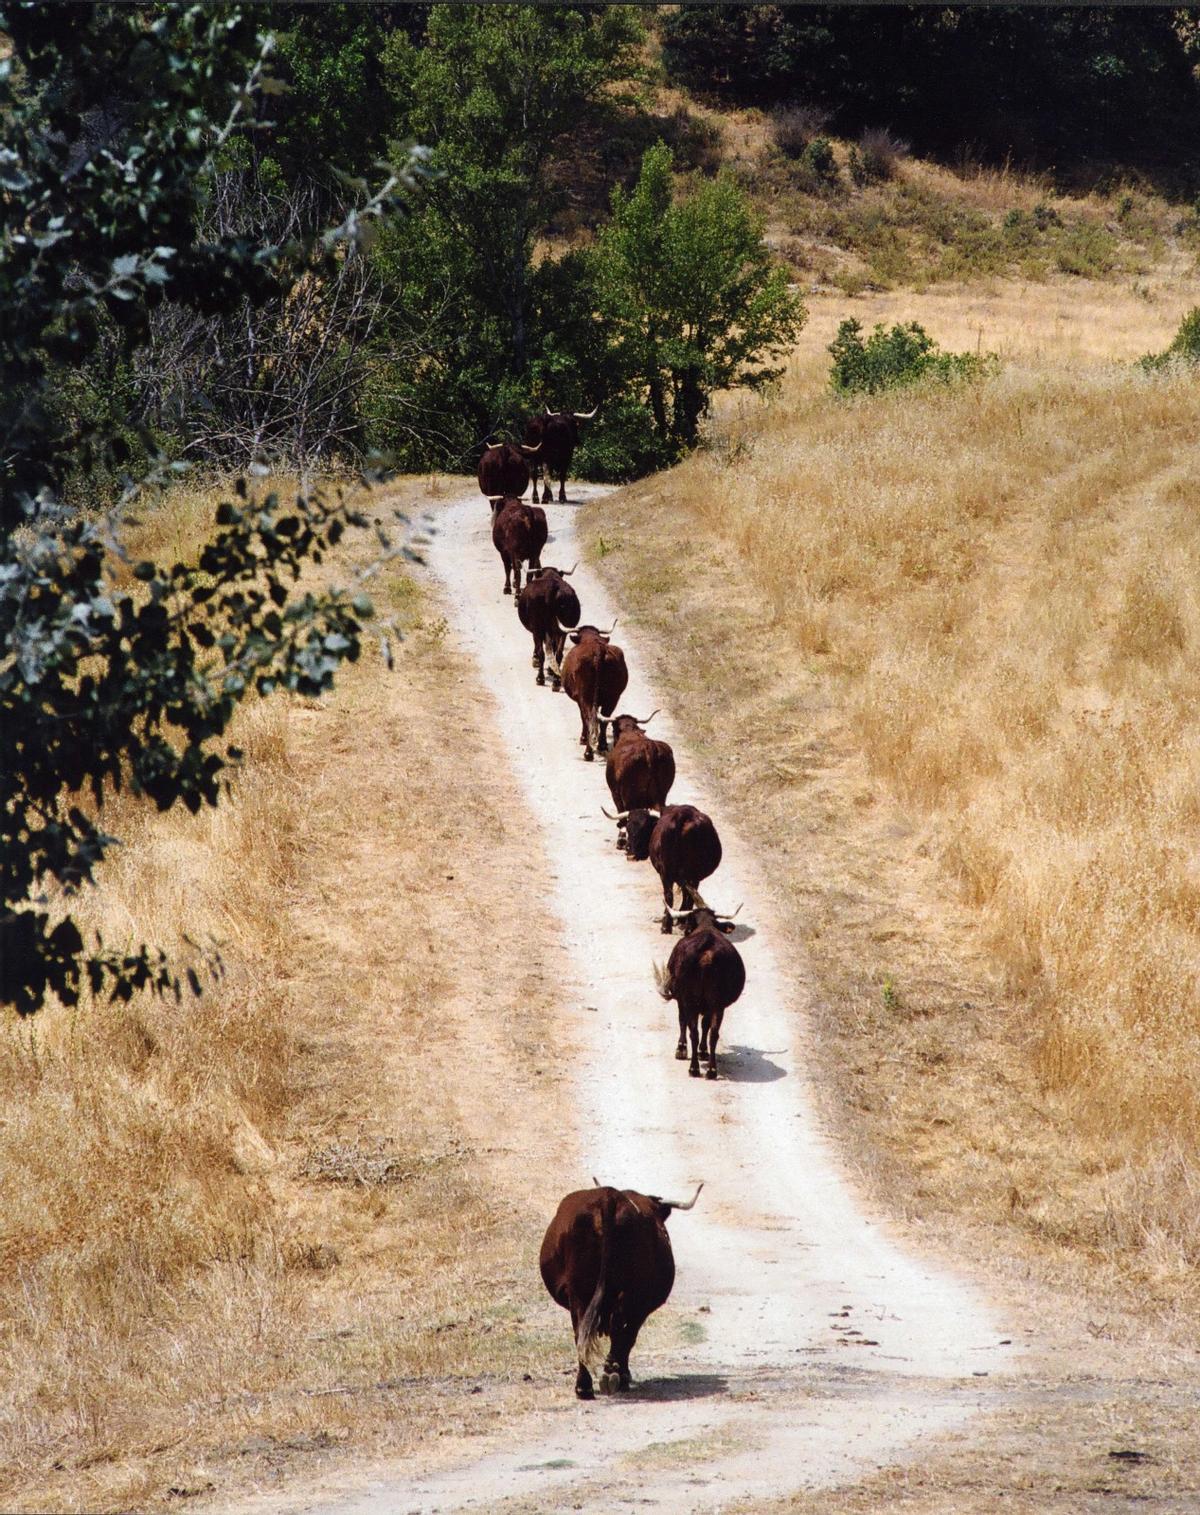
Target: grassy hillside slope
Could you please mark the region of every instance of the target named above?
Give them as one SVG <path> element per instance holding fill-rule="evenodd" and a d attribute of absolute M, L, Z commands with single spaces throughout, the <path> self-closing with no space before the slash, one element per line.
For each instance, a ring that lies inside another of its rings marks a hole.
<path fill-rule="evenodd" d="M 1092 285 L 1071 308 L 1064 340 L 1052 286 L 881 297 L 867 313 L 919 319 L 948 347 L 970 334 L 1009 357 L 999 377 L 976 386 L 903 392 L 846 403 L 828 393 L 823 347 L 845 307 L 821 300 L 779 396 L 764 404 L 726 399 L 706 452 L 588 512 L 585 534 L 625 603 L 659 635 L 662 676 L 739 814 L 767 850 L 819 972 L 823 1053 L 842 1095 L 833 1107 L 866 1161 L 914 1213 L 972 1218 L 1097 1288 L 1099 1262 L 1153 1309 L 1197 1303 L 1200 1083 L 1198 790 L 1200 470 L 1195 450 L 1200 394 L 1189 379 L 1151 381 L 1107 359 L 1150 347 L 1178 321 L 1178 305 L 1160 332 L 1140 319 L 1143 301 Z"/>

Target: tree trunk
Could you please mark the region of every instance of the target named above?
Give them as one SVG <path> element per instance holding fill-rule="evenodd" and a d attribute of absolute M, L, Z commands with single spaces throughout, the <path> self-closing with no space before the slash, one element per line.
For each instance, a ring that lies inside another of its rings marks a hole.
<path fill-rule="evenodd" d="M 687 447 L 694 447 L 698 439 L 698 425 L 700 416 L 705 410 L 707 401 L 700 379 L 700 370 L 690 367 L 679 374 L 675 423 L 678 437 Z"/>

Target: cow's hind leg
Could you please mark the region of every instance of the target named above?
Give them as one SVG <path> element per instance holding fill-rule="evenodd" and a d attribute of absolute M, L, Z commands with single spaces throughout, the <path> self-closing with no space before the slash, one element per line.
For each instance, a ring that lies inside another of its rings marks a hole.
<path fill-rule="evenodd" d="M 690 1053 L 689 1076 L 694 1077 L 700 1077 L 699 1054 L 699 1029 L 698 1024 L 699 1016 L 692 1016 L 689 1021 L 688 1029 L 690 1041 Z"/>
<path fill-rule="evenodd" d="M 502 559 L 505 571 L 505 580 L 503 592 L 506 596 L 512 594 L 511 580 L 512 568 L 512 562 L 508 556 L 502 554 Z"/>
<path fill-rule="evenodd" d="M 718 1073 L 716 1055 L 717 1044 L 720 1028 L 723 1018 L 723 1010 L 718 1009 L 709 1017 L 705 1016 L 705 1028 L 707 1035 L 707 1052 L 708 1064 L 706 1077 L 713 1080 L 717 1079 Z"/>
<path fill-rule="evenodd" d="M 687 1046 L 687 1017 L 682 1005 L 679 1010 L 679 1037 L 675 1055 L 677 1060 L 684 1060 L 688 1057 Z"/>
<path fill-rule="evenodd" d="M 638 1328 L 623 1327 L 619 1329 L 614 1328 L 610 1351 L 605 1368 L 605 1380 L 615 1377 L 616 1383 L 609 1386 L 628 1391 L 632 1385 L 629 1363 L 629 1358 L 639 1333 Z"/>
<path fill-rule="evenodd" d="M 565 470 L 560 476 L 559 497 L 559 502 L 563 503 L 567 503 L 567 497 L 565 485 L 566 473 Z M 546 499 L 549 500 L 550 496 L 549 483 L 547 479 Z"/>
<path fill-rule="evenodd" d="M 543 687 L 545 683 L 544 661 L 545 657 L 545 647 L 542 639 L 535 635 L 534 642 L 533 665 L 536 669 L 536 684 Z"/>
<path fill-rule="evenodd" d="M 575 1385 L 575 1393 L 578 1398 L 588 1400 L 595 1399 L 592 1376 L 585 1362 L 580 1358 L 578 1364 L 578 1370 Z M 584 1313 L 584 1309 L 573 1304 L 570 1308 L 573 1338 L 578 1343 L 580 1321 Z"/>
<path fill-rule="evenodd" d="M 586 728 L 587 738 L 587 747 L 585 756 L 588 761 L 593 761 L 595 751 L 599 749 L 599 738 L 597 713 L 594 707 L 588 711 Z"/>
<path fill-rule="evenodd" d="M 664 912 L 661 923 L 662 934 L 672 934 L 674 922 L 670 913 L 673 906 L 674 896 L 674 885 L 670 880 L 663 878 L 662 883 L 664 902 Z"/>
<path fill-rule="evenodd" d="M 586 750 L 588 743 L 588 726 L 586 710 L 580 706 L 581 732 L 580 743 Z M 591 754 L 585 751 L 585 756 L 590 758 Z"/>

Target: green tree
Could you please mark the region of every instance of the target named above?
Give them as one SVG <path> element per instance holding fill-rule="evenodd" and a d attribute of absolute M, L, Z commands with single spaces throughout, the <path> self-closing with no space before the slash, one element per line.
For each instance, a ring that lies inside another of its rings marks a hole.
<path fill-rule="evenodd" d="M 123 465 L 124 439 L 109 420 L 80 416 L 56 403 L 65 373 L 94 354 L 104 324 L 115 334 L 116 359 L 126 363 L 147 340 L 151 310 L 170 302 L 208 317 L 284 295 L 319 260 L 334 262 L 368 222 L 398 206 L 409 179 L 400 172 L 364 207 L 312 245 L 270 243 L 252 235 L 213 239 L 199 233 L 201 203 L 217 157 L 272 83 L 267 63 L 273 45 L 236 9 L 77 6 L 67 26 L 55 7 L 14 3 L 0 14 L 13 53 L 0 66 L 0 109 L 6 124 L 0 174 L 0 639 L 0 998 L 23 1014 L 38 1010 L 49 992 L 73 1005 L 86 985 L 126 998 L 140 987 L 180 990 L 167 958 L 144 945 L 120 950 L 84 942 L 69 905 L 115 843 L 102 824 L 106 795 L 125 786 L 163 809 L 217 804 L 236 751 L 217 746 L 241 700 L 282 687 L 315 694 L 328 686 L 340 661 L 357 656 L 370 603 L 351 589 L 296 593 L 293 581 L 361 518 L 339 498 L 251 499 L 246 489 L 219 509 L 212 536 L 194 563 L 131 563 L 135 592 L 118 587 L 123 519 L 144 486 L 181 467 L 158 457 L 153 481 L 128 478 L 113 509 L 85 515 L 63 503 L 70 478 Z"/>
<path fill-rule="evenodd" d="M 760 390 L 783 372 L 777 361 L 795 339 L 807 315 L 801 300 L 789 291 L 786 270 L 773 264 L 762 235 L 762 222 L 730 175 L 722 173 L 681 199 L 675 199 L 671 151 L 661 143 L 647 151 L 633 192 L 614 191 L 612 220 L 599 237 L 595 254 L 602 312 L 626 372 L 648 397 L 660 439 L 682 448 L 696 444 L 699 423 L 714 391 L 737 387 Z"/>
<path fill-rule="evenodd" d="M 395 117 L 406 133 L 431 146 L 433 167 L 442 171 L 417 218 L 384 237 L 380 256 L 393 262 L 404 285 L 404 330 L 427 323 L 439 334 L 419 375 L 414 402 L 434 413 L 464 417 L 468 443 L 525 407 L 541 337 L 532 320 L 538 297 L 533 259 L 535 241 L 557 201 L 547 171 L 555 153 L 566 148 L 583 112 L 613 83 L 635 72 L 635 45 L 643 36 L 635 8 L 621 6 L 447 5 L 433 7 L 421 45 L 398 31 L 388 41 L 383 65 Z"/>

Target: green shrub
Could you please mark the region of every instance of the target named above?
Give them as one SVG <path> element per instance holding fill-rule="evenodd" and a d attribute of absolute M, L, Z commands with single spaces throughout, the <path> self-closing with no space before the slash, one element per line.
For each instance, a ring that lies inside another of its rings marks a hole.
<path fill-rule="evenodd" d="M 620 397 L 603 404 L 596 420 L 581 428 L 581 440 L 573 459 L 573 471 L 578 477 L 597 482 L 625 483 L 678 461 L 684 449 L 663 440 L 657 433 L 650 410 L 640 398 Z"/>
<path fill-rule="evenodd" d="M 881 322 L 865 340 L 858 320 L 849 319 L 841 323 L 834 341 L 828 349 L 833 358 L 830 381 L 835 392 L 841 395 L 878 392 L 931 378 L 943 382 L 984 377 L 994 370 L 998 360 L 993 354 L 945 353 L 918 323 L 897 324 L 888 331 Z"/>
<path fill-rule="evenodd" d="M 840 182 L 839 170 L 829 138 L 817 136 L 807 143 L 798 161 L 800 186 L 810 192 L 817 193 L 837 188 Z"/>
<path fill-rule="evenodd" d="M 1193 367 L 1200 362 L 1200 306 L 1192 308 L 1183 319 L 1174 338 L 1166 350 L 1158 354 L 1148 354 L 1139 360 L 1138 366 L 1147 372 L 1159 372 L 1177 367 Z"/>
<path fill-rule="evenodd" d="M 1096 277 L 1112 272 L 1117 260 L 1117 243 L 1112 234 L 1098 222 L 1080 221 L 1069 227 L 1063 234 L 1055 250 L 1057 266 L 1061 271 L 1081 277 Z"/>

